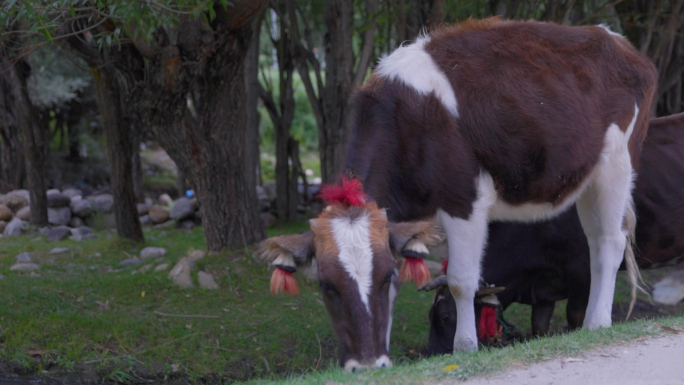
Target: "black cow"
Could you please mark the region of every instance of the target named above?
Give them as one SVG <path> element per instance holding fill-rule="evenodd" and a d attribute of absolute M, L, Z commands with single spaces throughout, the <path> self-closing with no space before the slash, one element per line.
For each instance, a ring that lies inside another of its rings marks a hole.
<path fill-rule="evenodd" d="M 547 334 L 556 301 L 568 298 L 566 312 L 569 329 L 575 329 L 582 325 L 589 296 L 590 281 L 589 250 L 576 210 L 572 209 L 550 221 L 527 224 L 494 222 L 489 225 L 489 239 L 483 263 L 483 280 L 507 288 L 497 295 L 503 309 L 515 302 L 532 305 L 532 331 L 534 335 Z M 633 195 L 637 214 L 636 238 L 637 260 L 641 268 L 653 267 L 668 262 L 675 262 L 684 255 L 684 192 L 681 188 L 681 182 L 684 178 L 684 113 L 653 119 L 649 123 L 649 132 L 643 146 L 639 174 Z M 456 309 L 448 286 L 438 286 L 430 313 L 429 355 L 451 353 L 456 324 Z"/>

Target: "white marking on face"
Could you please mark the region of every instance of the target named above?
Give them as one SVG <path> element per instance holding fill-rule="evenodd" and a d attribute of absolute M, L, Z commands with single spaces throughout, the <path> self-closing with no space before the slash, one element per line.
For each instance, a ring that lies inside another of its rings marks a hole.
<path fill-rule="evenodd" d="M 400 80 L 406 85 L 413 88 L 423 96 L 433 92 L 445 107 L 454 117 L 458 118 L 458 105 L 454 91 L 449 80 L 436 64 L 430 54 L 426 52 L 425 46 L 430 40 L 430 36 L 419 36 L 413 44 L 402 46 L 380 60 L 375 72 L 378 76 L 391 80 Z"/>
<path fill-rule="evenodd" d="M 369 219 L 367 215 L 363 215 L 353 220 L 345 217 L 331 219 L 331 225 L 334 239 L 339 251 L 339 259 L 342 265 L 353 280 L 357 283 L 361 301 L 365 304 L 367 310 L 370 314 L 369 297 L 372 281 L 373 257 L 370 239 Z"/>

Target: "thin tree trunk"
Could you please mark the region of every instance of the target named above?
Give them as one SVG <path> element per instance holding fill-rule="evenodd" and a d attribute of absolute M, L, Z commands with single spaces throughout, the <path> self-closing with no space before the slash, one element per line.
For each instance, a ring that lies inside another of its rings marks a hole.
<path fill-rule="evenodd" d="M 98 98 L 102 126 L 104 130 L 107 142 L 107 152 L 111 173 L 111 182 L 114 201 L 117 233 L 120 237 L 143 243 L 144 238 L 137 212 L 135 193 L 131 176 L 133 168 L 133 135 L 131 122 L 125 118 L 122 104 L 123 100 L 118 83 L 114 75 L 114 69 L 106 65 L 101 68 L 92 67 Z"/>
<path fill-rule="evenodd" d="M 259 132 L 260 116 L 257 109 L 259 99 L 258 90 L 259 83 L 258 79 L 259 43 L 260 42 L 259 35 L 264 14 L 256 16 L 252 23 L 252 37 L 245 60 L 246 104 L 247 119 L 246 123 L 245 142 L 245 180 L 246 188 L 250 190 L 255 190 L 258 183 L 258 172 L 260 159 L 259 154 Z M 252 203 L 253 207 L 258 207 L 258 200 L 255 195 Z"/>

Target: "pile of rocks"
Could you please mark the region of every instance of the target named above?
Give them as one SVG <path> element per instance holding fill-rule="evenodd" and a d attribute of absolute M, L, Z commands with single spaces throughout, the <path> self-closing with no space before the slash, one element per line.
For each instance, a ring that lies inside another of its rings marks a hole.
<path fill-rule="evenodd" d="M 41 233 L 45 234 L 50 240 L 60 240 L 69 236 L 78 240 L 92 236 L 92 228 L 116 228 L 114 213 L 114 200 L 112 194 L 104 194 L 85 196 L 77 189 L 69 188 L 64 190 L 52 189 L 47 191 L 48 215 L 49 228 L 41 229 Z M 156 202 L 148 198 L 145 203 L 137 204 L 138 215 L 142 224 L 159 227 L 174 226 L 181 228 L 189 228 L 202 223 L 202 216 L 197 199 L 182 197 L 174 201 L 168 194 L 162 194 Z M 31 214 L 29 190 L 16 190 L 0 196 L 0 236 L 13 236 L 20 235 L 27 230 Z M 277 222 L 273 212 L 275 208 L 275 183 L 270 183 L 257 187 L 257 195 L 259 200 L 262 220 L 266 227 L 272 227 Z M 309 185 L 306 189 L 300 184 L 299 191 L 301 204 L 298 208 L 302 215 L 306 215 L 310 211 L 316 214 L 322 208 L 314 198 L 319 191 L 320 185 Z"/>

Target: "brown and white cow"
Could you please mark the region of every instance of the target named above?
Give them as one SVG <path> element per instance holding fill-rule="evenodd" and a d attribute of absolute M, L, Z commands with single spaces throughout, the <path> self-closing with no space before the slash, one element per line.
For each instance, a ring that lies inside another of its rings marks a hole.
<path fill-rule="evenodd" d="M 628 239 L 633 238 L 634 224 L 631 191 L 641 144 L 645 135 L 658 74 L 652 63 L 621 36 L 603 27 L 570 27 L 550 23 L 507 21 L 494 18 L 470 21 L 444 28 L 399 48 L 379 62 L 371 78 L 355 95 L 355 117 L 348 148 L 347 165 L 363 182 L 369 196 L 388 209 L 390 220 L 404 221 L 435 217 L 445 230 L 449 248 L 448 283 L 459 314 L 453 350 L 476 350 L 477 342 L 473 301 L 481 273 L 481 261 L 489 221 L 535 221 L 556 216 L 575 203 L 591 250 L 591 292 L 583 327 L 591 329 L 610 326 L 616 273 L 624 255 L 635 277 L 636 268 Z"/>
<path fill-rule="evenodd" d="M 574 330 L 582 325 L 589 297 L 590 283 L 589 250 L 577 213 L 571 210 L 549 221 L 530 223 L 510 223 L 494 222 L 489 224 L 488 237 L 483 263 L 483 280 L 505 287 L 497 296 L 503 310 L 514 302 L 532 305 L 532 335 L 547 334 L 556 301 L 567 299 L 566 315 L 569 329 Z M 637 217 L 636 236 L 637 262 L 641 268 L 650 268 L 684 260 L 684 191 L 681 184 L 684 179 L 684 112 L 674 115 L 650 119 L 648 134 L 643 144 L 638 176 L 633 194 Z M 451 353 L 457 318 L 454 301 L 441 275 L 423 288 L 429 290 L 436 289 L 434 301 L 429 313 L 430 325 L 428 355 Z"/>
<path fill-rule="evenodd" d="M 380 209 L 375 202 L 367 200 L 358 181 L 342 179 L 342 186 L 323 186 L 322 196 L 329 204 L 316 219 L 310 220 L 311 231 L 303 234 L 269 238 L 260 244 L 254 254 L 257 259 L 275 265 L 271 289 L 275 292 L 294 288 L 288 277 L 299 266 L 309 265 L 315 257 L 318 271 L 318 278 L 325 304 L 340 345 L 340 365 L 349 371 L 367 367 L 390 367 L 389 346 L 394 302 L 399 288 L 398 272 L 396 258 L 427 253 L 427 247 L 436 245 L 444 240 L 444 235 L 429 222 L 399 223 L 388 222 L 385 209 Z"/>

